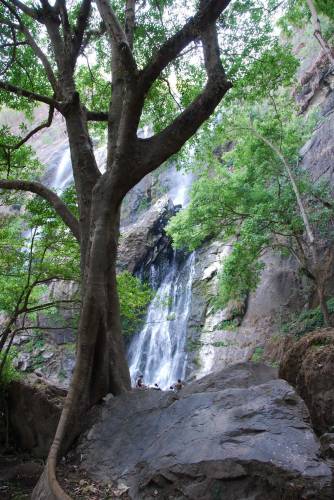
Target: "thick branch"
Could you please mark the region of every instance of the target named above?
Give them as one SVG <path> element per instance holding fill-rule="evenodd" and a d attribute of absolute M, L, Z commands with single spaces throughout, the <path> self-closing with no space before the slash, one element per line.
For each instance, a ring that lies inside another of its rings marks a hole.
<path fill-rule="evenodd" d="M 210 116 L 225 94 L 231 86 L 231 83 L 226 80 L 225 74 L 217 73 L 216 79 L 212 76 L 208 81 L 206 86 L 201 94 L 165 129 L 160 133 L 148 139 L 139 139 L 139 156 L 144 159 L 144 165 L 139 165 L 137 170 L 141 169 L 141 175 L 145 175 L 154 169 L 174 154 L 178 152 L 185 143 Z"/>
<path fill-rule="evenodd" d="M 73 59 L 76 60 L 79 54 L 82 47 L 83 37 L 86 29 L 88 25 L 89 18 L 91 10 L 91 0 L 83 0 L 81 4 L 79 12 L 77 21 L 74 32 L 75 32 L 72 43 L 73 47 Z"/>
<path fill-rule="evenodd" d="M 34 39 L 28 30 L 22 24 L 22 31 L 24 34 L 28 43 L 36 55 L 40 60 L 44 68 L 46 74 L 53 90 L 57 95 L 59 90 L 56 78 L 53 71 L 50 63 L 47 57 L 37 44 Z"/>
<path fill-rule="evenodd" d="M 96 0 L 97 5 L 101 16 L 106 26 L 110 38 L 115 44 L 117 48 L 123 64 L 125 70 L 132 74 L 134 74 L 137 70 L 136 63 L 126 36 L 120 23 L 111 6 L 110 2 L 107 0 Z"/>
<path fill-rule="evenodd" d="M 129 46 L 132 50 L 133 46 L 134 31 L 135 25 L 135 8 L 136 0 L 127 0 L 126 4 L 125 21 L 125 32 Z"/>
<path fill-rule="evenodd" d="M 29 99 L 37 101 L 42 102 L 61 111 L 61 107 L 60 103 L 53 98 L 36 93 L 27 90 L 22 88 L 0 80 L 0 89 L 13 93 L 19 96 L 25 97 Z"/>
<path fill-rule="evenodd" d="M 40 14 L 38 10 L 27 6 L 27 5 L 19 0 L 10 0 L 11 4 L 12 4 L 21 11 L 30 17 L 36 20 L 40 20 Z"/>
<path fill-rule="evenodd" d="M 108 112 L 103 112 L 86 110 L 86 113 L 87 121 L 97 121 L 99 122 L 104 121 L 108 121 Z"/>
<path fill-rule="evenodd" d="M 196 15 L 187 22 L 182 29 L 165 42 L 160 48 L 146 67 L 142 72 L 141 79 L 145 93 L 160 74 L 178 55 L 189 43 L 195 41 L 206 28 L 216 22 L 216 21 L 229 4 L 231 0 L 210 0 L 202 4 Z"/>
<path fill-rule="evenodd" d="M 39 182 L 18 180 L 0 180 L 0 189 L 23 191 L 26 191 L 34 193 L 40 196 L 49 202 L 56 212 L 70 229 L 77 240 L 80 241 L 80 232 L 78 220 L 74 216 L 63 201 L 59 198 L 57 194 L 40 183 Z"/>
<path fill-rule="evenodd" d="M 202 93 L 176 118 L 172 124 L 159 134 L 147 140 L 141 142 L 143 149 L 144 166 L 139 164 L 138 168 L 145 171 L 144 175 L 153 169 L 181 149 L 185 143 L 210 116 L 225 94 L 232 84 L 227 81 L 224 69 L 220 60 L 219 46 L 215 24 L 213 21 L 201 34 L 205 66 L 208 77 L 208 81 Z"/>

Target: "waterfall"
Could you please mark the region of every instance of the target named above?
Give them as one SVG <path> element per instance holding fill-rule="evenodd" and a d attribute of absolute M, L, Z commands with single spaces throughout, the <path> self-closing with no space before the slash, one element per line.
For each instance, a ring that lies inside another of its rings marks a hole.
<path fill-rule="evenodd" d="M 158 383 L 162 389 L 166 389 L 179 378 L 183 379 L 185 375 L 186 363 L 186 356 L 185 347 L 187 331 L 187 323 L 189 315 L 191 302 L 191 290 L 195 266 L 195 252 L 188 256 L 186 260 L 180 263 L 175 252 L 169 270 L 157 290 L 154 298 L 149 306 L 145 323 L 141 331 L 132 340 L 128 353 L 128 357 L 131 376 L 133 383 L 139 374 L 143 374 L 145 384 L 150 384 Z M 152 287 L 156 286 L 155 279 L 157 271 L 153 265 L 150 272 L 150 283 Z"/>
<path fill-rule="evenodd" d="M 51 182 L 52 186 L 56 189 L 62 191 L 67 187 L 69 183 L 73 181 L 73 177 L 71 160 L 70 147 L 66 147 L 62 155 L 58 166 L 56 167 L 54 176 Z"/>
<path fill-rule="evenodd" d="M 69 146 L 66 146 L 62 153 L 60 157 L 53 161 L 50 170 L 52 171 L 50 180 L 48 183 L 51 187 L 61 192 L 62 193 L 73 181 L 73 173 L 71 159 L 71 154 Z M 105 171 L 106 156 L 107 152 L 105 146 L 101 146 L 95 149 L 95 154 L 96 160 L 98 167 L 102 173 Z"/>

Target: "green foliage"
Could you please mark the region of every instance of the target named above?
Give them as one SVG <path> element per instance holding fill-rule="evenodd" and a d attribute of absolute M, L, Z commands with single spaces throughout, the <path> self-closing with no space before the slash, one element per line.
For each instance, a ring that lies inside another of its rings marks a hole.
<path fill-rule="evenodd" d="M 334 13 L 333 4 L 332 0 L 315 0 L 315 3 L 317 11 L 325 15 L 330 19 L 334 21 Z"/>
<path fill-rule="evenodd" d="M 127 271 L 124 271 L 117 276 L 117 283 L 120 301 L 121 316 L 123 333 L 128 336 L 133 334 L 139 331 L 143 319 L 148 305 L 153 297 L 153 291 L 148 284 L 144 283 Z"/>
<path fill-rule="evenodd" d="M 264 348 L 260 347 L 256 347 L 253 354 L 251 358 L 251 361 L 255 363 L 258 363 L 262 362 L 263 358 Z"/>
<path fill-rule="evenodd" d="M 199 340 L 188 339 L 187 342 L 186 346 L 186 350 L 189 352 L 194 352 L 198 350 L 203 346 L 203 342 Z"/>
<path fill-rule="evenodd" d="M 323 315 L 319 306 L 317 308 L 311 309 L 304 311 L 297 315 L 288 322 L 282 325 L 281 330 L 284 334 L 289 334 L 293 335 L 298 338 L 311 331 L 315 330 L 324 326 L 324 322 Z M 334 314 L 334 298 L 332 298 L 327 301 L 328 312 L 332 315 Z"/>
<path fill-rule="evenodd" d="M 5 390 L 8 385 L 13 381 L 20 379 L 20 374 L 13 365 L 13 362 L 17 355 L 17 350 L 12 347 L 9 351 L 6 357 L 2 370 L 0 378 L 0 392 Z M 0 353 L 0 364 L 1 366 L 4 358 L 4 353 Z"/>
<path fill-rule="evenodd" d="M 324 185 L 313 185 L 305 172 L 298 169 L 299 149 L 309 135 L 314 122 L 313 115 L 306 121 L 297 115 L 292 103 L 283 94 L 273 101 L 269 100 L 259 105 L 248 105 L 244 102 L 242 110 L 236 108 L 228 108 L 223 122 L 217 125 L 206 147 L 216 152 L 210 156 L 206 151 L 198 156 L 200 172 L 191 192 L 189 206 L 172 218 L 167 227 L 167 232 L 173 239 L 174 246 L 194 250 L 208 238 L 218 237 L 231 246 L 231 250 L 224 260 L 219 281 L 219 293 L 215 300 L 216 307 L 224 307 L 230 299 L 242 300 L 251 291 L 257 287 L 263 267 L 261 256 L 266 248 L 272 248 L 286 254 L 294 254 L 304 231 L 304 225 L 292 186 L 283 163 L 276 153 L 263 141 L 263 137 L 276 144 L 290 165 L 301 195 L 307 202 L 307 209 L 311 223 L 316 229 L 319 237 L 333 238 L 330 222 L 333 218 L 333 210 L 322 202 L 330 197 L 328 191 Z"/>
<path fill-rule="evenodd" d="M 223 320 L 222 322 L 217 325 L 216 329 L 226 330 L 233 331 L 237 329 L 239 325 L 239 321 L 238 318 L 234 318 L 234 319 Z"/>
<path fill-rule="evenodd" d="M 13 216 L 3 218 L 0 224 L 0 239 L 1 243 L 0 262 L 0 312 L 11 318 L 20 310 L 19 318 L 30 324 L 36 324 L 38 312 L 43 310 L 43 314 L 49 321 L 51 325 L 76 327 L 78 316 L 79 298 L 77 293 L 72 296 L 72 320 L 64 320 L 58 306 L 54 304 L 54 300 L 50 297 L 46 284 L 56 280 L 64 280 L 77 283 L 77 289 L 79 290 L 80 257 L 78 244 L 70 232 L 46 201 L 38 197 L 28 199 L 24 213 L 21 217 Z M 120 300 L 122 323 L 125 335 L 129 335 L 137 331 L 145 313 L 147 305 L 152 297 L 152 290 L 129 273 L 124 271 L 117 278 L 118 289 Z M 61 195 L 63 199 L 76 216 L 77 208 L 75 194 L 72 186 Z M 25 347 L 32 350 L 36 348 L 36 337 Z M 43 362 L 37 359 L 36 364 Z M 23 234 L 22 227 L 26 228 Z"/>

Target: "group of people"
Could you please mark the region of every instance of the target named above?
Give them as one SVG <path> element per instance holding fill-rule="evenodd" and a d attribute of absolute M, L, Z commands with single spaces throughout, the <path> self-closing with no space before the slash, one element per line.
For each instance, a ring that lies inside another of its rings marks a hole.
<path fill-rule="evenodd" d="M 139 375 L 138 379 L 136 381 L 136 388 L 141 390 L 146 389 L 148 389 L 161 390 L 157 382 L 153 385 L 148 385 L 144 384 L 144 382 L 143 375 Z M 171 387 L 170 385 L 170 390 L 172 390 L 176 392 L 180 391 L 184 385 L 184 384 L 181 379 L 178 379 Z"/>

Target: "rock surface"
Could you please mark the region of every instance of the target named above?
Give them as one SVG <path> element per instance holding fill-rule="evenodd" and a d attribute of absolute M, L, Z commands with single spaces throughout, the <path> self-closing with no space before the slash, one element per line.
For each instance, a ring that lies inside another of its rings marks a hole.
<path fill-rule="evenodd" d="M 108 481 L 122 479 L 130 488 L 130 497 L 137 500 L 153 498 L 210 500 L 217 499 L 231 500 L 326 499 L 332 498 L 330 468 L 319 456 L 319 443 L 310 426 L 306 406 L 288 383 L 277 378 L 275 369 L 250 363 L 241 363 L 188 385 L 179 394 L 150 390 L 133 392 L 117 398 L 112 398 L 103 405 L 99 418 L 81 441 L 77 450 L 82 459 L 81 467 L 98 480 Z"/>
<path fill-rule="evenodd" d="M 131 272 L 139 271 L 142 266 L 149 267 L 163 250 L 170 245 L 170 241 L 164 232 L 164 228 L 169 218 L 175 213 L 173 204 L 167 196 L 164 196 L 155 203 L 149 210 L 145 212 L 137 222 L 126 227 L 121 236 L 118 251 L 118 259 L 117 263 L 119 271 L 127 270 Z"/>
<path fill-rule="evenodd" d="M 293 385 L 304 400 L 308 406 L 314 427 L 320 433 L 332 431 L 334 426 L 334 329 L 330 328 L 326 328 L 306 335 L 293 344 L 283 357 L 279 370 L 280 376 Z"/>

